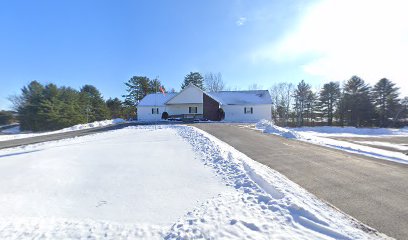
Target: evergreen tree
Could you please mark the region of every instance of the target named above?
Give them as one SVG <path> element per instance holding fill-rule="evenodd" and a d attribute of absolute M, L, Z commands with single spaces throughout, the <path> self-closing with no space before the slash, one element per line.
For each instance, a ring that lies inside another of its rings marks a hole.
<path fill-rule="evenodd" d="M 38 110 L 37 114 L 41 120 L 37 130 L 40 131 L 51 130 L 55 130 L 61 128 L 60 119 L 61 121 L 60 111 L 62 102 L 58 98 L 58 87 L 54 84 L 49 84 L 44 87 L 43 94 L 44 97 L 40 104 L 39 110 Z"/>
<path fill-rule="evenodd" d="M 22 130 L 39 131 L 55 130 L 71 126 L 89 121 L 105 120 L 108 116 L 108 110 L 104 101 L 99 91 L 94 86 L 86 85 L 79 92 L 71 88 L 63 87 L 59 88 L 54 84 L 48 84 L 44 86 L 36 81 L 33 81 L 22 89 L 22 94 L 12 98 L 12 102 L 15 104 L 14 108 L 18 110 L 20 126 Z M 86 109 L 90 110 L 87 113 Z"/>
<path fill-rule="evenodd" d="M 0 113 L 0 125 L 6 125 L 12 123 L 13 119 L 13 115 L 12 112 L 8 111 L 1 110 Z"/>
<path fill-rule="evenodd" d="M 59 114 L 60 114 L 60 124 L 61 124 L 59 128 L 63 128 L 75 125 L 77 124 L 86 123 L 86 117 L 83 113 L 83 106 L 81 105 L 79 92 L 73 88 L 67 87 L 61 87 L 59 90 L 59 98 L 61 102 Z"/>
<path fill-rule="evenodd" d="M 108 118 L 108 109 L 101 95 L 101 94 L 97 88 L 91 85 L 84 85 L 81 89 L 79 95 L 80 93 L 80 98 L 81 104 L 83 108 L 83 112 L 86 116 L 87 118 L 87 122 L 99 121 L 104 120 Z"/>
<path fill-rule="evenodd" d="M 370 96 L 370 89 L 369 85 L 365 83 L 362 79 L 357 76 L 353 76 L 352 78 L 347 81 L 343 88 L 343 95 L 341 101 L 341 107 L 340 111 L 343 118 L 349 125 L 357 127 L 364 126 L 368 126 L 372 121 L 373 113 L 374 108 Z"/>
<path fill-rule="evenodd" d="M 153 80 L 149 80 L 149 86 L 147 94 L 160 92 L 160 88 L 163 88 L 161 89 L 165 90 L 165 87 L 162 85 L 160 80 L 158 79 L 151 79 Z"/>
<path fill-rule="evenodd" d="M 183 89 L 190 84 L 193 84 L 199 88 L 203 90 L 205 90 L 204 85 L 204 79 L 202 75 L 198 72 L 191 72 L 185 76 L 184 81 L 181 86 L 181 89 Z"/>
<path fill-rule="evenodd" d="M 136 114 L 136 110 L 135 105 L 131 102 L 125 100 L 123 103 L 123 115 L 124 119 L 130 120 L 131 119 L 135 119 L 137 118 Z"/>
<path fill-rule="evenodd" d="M 110 117 L 113 118 L 122 118 L 123 116 L 123 108 L 121 100 L 120 100 L 117 98 L 111 99 L 111 98 L 106 101 L 106 104 L 108 108 L 110 113 Z"/>
<path fill-rule="evenodd" d="M 377 113 L 379 117 L 379 123 L 380 127 L 385 127 L 390 125 L 391 119 L 393 119 L 398 112 L 399 104 L 399 98 L 398 89 L 391 81 L 386 78 L 382 78 L 382 79 L 378 81 L 375 85 L 372 90 L 372 94 Z"/>
<path fill-rule="evenodd" d="M 310 123 L 314 121 L 317 115 L 318 103 L 318 95 L 311 90 L 310 90 L 307 96 L 305 104 L 305 114 L 306 118 L 308 121 Z"/>
<path fill-rule="evenodd" d="M 341 95 L 339 83 L 334 82 L 330 82 L 325 84 L 324 85 L 320 92 L 320 96 L 319 98 L 320 102 L 320 106 L 323 116 L 327 118 L 327 123 L 330 127 L 332 125 L 335 109 L 337 105 Z"/>
<path fill-rule="evenodd" d="M 41 121 L 40 117 L 37 113 L 39 112 L 41 103 L 44 99 L 43 90 L 44 90 L 44 86 L 40 84 L 40 83 L 36 81 L 32 81 L 26 86 L 21 89 L 22 93 L 19 99 L 19 104 L 16 108 L 19 113 L 19 117 L 18 117 L 20 125 L 20 129 L 24 131 L 24 130 L 41 131 Z"/>
<path fill-rule="evenodd" d="M 142 99 L 150 92 L 151 92 L 152 88 L 151 82 L 149 78 L 144 76 L 134 76 L 128 80 L 129 81 L 125 83 L 126 87 L 127 95 L 123 95 L 124 98 L 125 96 L 125 102 L 134 106 L 136 106 L 138 102 Z"/>
<path fill-rule="evenodd" d="M 311 87 L 310 85 L 305 83 L 303 79 L 297 86 L 297 87 L 294 92 L 295 106 L 294 106 L 296 114 L 297 121 L 297 125 L 299 126 L 303 126 L 304 124 L 304 115 L 307 102 L 310 97 L 311 91 Z"/>
<path fill-rule="evenodd" d="M 401 118 L 401 119 L 405 119 L 408 118 L 408 97 L 403 97 L 405 98 L 401 99 L 399 106 L 400 106 L 397 113 L 396 114 L 394 118 L 394 125 L 396 121 Z"/>

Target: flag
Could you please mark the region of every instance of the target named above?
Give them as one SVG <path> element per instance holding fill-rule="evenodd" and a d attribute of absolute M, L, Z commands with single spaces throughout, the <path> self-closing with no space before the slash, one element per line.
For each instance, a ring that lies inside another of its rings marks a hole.
<path fill-rule="evenodd" d="M 166 95 L 164 90 L 161 85 L 159 89 L 160 91 L 160 93 L 161 91 L 164 96 Z"/>

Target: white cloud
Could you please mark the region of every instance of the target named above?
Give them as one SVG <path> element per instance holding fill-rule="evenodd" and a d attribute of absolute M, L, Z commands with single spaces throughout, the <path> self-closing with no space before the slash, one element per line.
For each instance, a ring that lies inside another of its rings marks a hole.
<path fill-rule="evenodd" d="M 241 26 L 245 24 L 247 22 L 247 18 L 245 17 L 241 17 L 236 21 L 236 25 L 239 26 Z"/>
<path fill-rule="evenodd" d="M 301 59 L 310 59 L 301 66 L 304 72 L 309 74 L 323 77 L 329 80 L 345 80 L 356 74 L 369 82 L 374 83 L 383 77 L 387 77 L 398 84 L 404 94 L 408 96 L 408 66 L 405 66 L 408 61 L 408 15 L 406 11 L 408 7 L 408 2 L 393 0 L 389 1 L 371 0 L 344 0 L 340 1 L 326 0 L 309 7 L 300 21 L 296 29 L 285 36 L 278 42 L 263 47 L 254 52 L 253 58 L 257 61 L 271 60 L 277 62 L 288 62 Z"/>

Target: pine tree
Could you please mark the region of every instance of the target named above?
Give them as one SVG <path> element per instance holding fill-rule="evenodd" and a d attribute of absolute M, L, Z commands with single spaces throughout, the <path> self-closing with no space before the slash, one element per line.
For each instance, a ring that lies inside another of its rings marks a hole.
<path fill-rule="evenodd" d="M 40 131 L 55 130 L 71 126 L 89 121 L 96 121 L 108 118 L 108 110 L 104 101 L 98 89 L 90 85 L 85 85 L 80 92 L 68 87 L 63 87 L 59 88 L 54 84 L 48 84 L 44 86 L 35 81 L 22 88 L 22 94 L 13 97 L 14 108 L 18 111 L 21 130 Z M 89 112 L 85 111 L 89 108 Z"/>
<path fill-rule="evenodd" d="M 320 106 L 323 116 L 327 118 L 327 123 L 330 127 L 332 125 L 335 109 L 337 105 L 341 95 L 339 83 L 334 82 L 330 82 L 325 84 L 324 85 L 322 89 L 321 88 L 319 100 L 320 102 Z"/>
<path fill-rule="evenodd" d="M 147 94 L 151 93 L 155 93 L 160 92 L 160 89 L 161 87 L 164 91 L 165 89 L 166 88 L 162 85 L 160 80 L 158 79 L 152 79 L 151 81 L 150 79 L 148 84 L 149 86 Z"/>
<path fill-rule="evenodd" d="M 129 81 L 125 83 L 126 87 L 127 95 L 123 95 L 124 98 L 125 96 L 125 102 L 134 106 L 136 106 L 138 102 L 142 99 L 150 92 L 152 88 L 150 79 L 148 77 L 142 76 L 134 76 L 128 80 Z"/>
<path fill-rule="evenodd" d="M 51 83 L 52 84 L 48 84 L 44 87 L 43 94 L 43 98 L 41 102 L 38 110 L 37 115 L 41 120 L 38 127 L 37 131 L 54 130 L 61 128 L 59 123 L 60 117 L 59 110 L 61 103 L 58 98 L 58 89 L 56 85 Z"/>
<path fill-rule="evenodd" d="M 106 101 L 106 104 L 110 112 L 110 118 L 122 118 L 123 116 L 123 109 L 122 102 L 117 98 L 111 99 L 111 98 Z"/>
<path fill-rule="evenodd" d="M 22 94 L 20 97 L 19 104 L 17 107 L 19 114 L 20 129 L 24 131 L 24 130 L 28 130 L 37 131 L 41 130 L 41 121 L 40 117 L 37 113 L 39 112 L 41 103 L 44 99 L 43 90 L 44 90 L 44 86 L 40 84 L 40 83 L 36 81 L 32 81 L 26 86 L 22 87 Z"/>
<path fill-rule="evenodd" d="M 401 118 L 404 119 L 408 118 L 408 97 L 403 97 L 405 98 L 401 99 L 399 106 L 399 108 L 394 118 L 394 125 L 396 121 Z"/>
<path fill-rule="evenodd" d="M 61 118 L 60 122 L 62 127 L 61 128 L 72 126 L 78 124 L 86 123 L 86 116 L 83 112 L 83 108 L 81 105 L 79 92 L 76 90 L 69 87 L 61 87 L 59 90 L 59 98 L 62 104 L 61 104 L 59 112 Z"/>
<path fill-rule="evenodd" d="M 317 114 L 318 104 L 318 95 L 311 90 L 310 90 L 307 96 L 305 104 L 305 109 L 306 119 L 308 119 L 308 122 L 311 123 L 315 120 Z"/>
<path fill-rule="evenodd" d="M 305 83 L 303 79 L 297 86 L 297 87 L 294 92 L 295 105 L 295 109 L 297 120 L 297 124 L 299 127 L 304 125 L 304 115 L 307 102 L 308 98 L 310 97 L 311 91 L 311 87 L 310 85 Z"/>
<path fill-rule="evenodd" d="M 131 119 L 135 119 L 137 118 L 135 105 L 131 102 L 126 100 L 123 103 L 123 115 L 124 119 L 130 120 Z"/>
<path fill-rule="evenodd" d="M 104 120 L 108 118 L 108 109 L 101 95 L 101 94 L 97 88 L 91 85 L 84 85 L 81 89 L 79 95 L 80 93 L 80 99 L 83 113 L 85 114 L 87 118 L 87 122 L 99 121 Z"/>
<path fill-rule="evenodd" d="M 8 111 L 1 110 L 0 113 L 0 125 L 6 125 L 12 123 L 13 119 L 13 115 L 12 112 Z"/>
<path fill-rule="evenodd" d="M 379 117 L 379 126 L 384 127 L 389 126 L 391 121 L 397 113 L 399 105 L 399 101 L 398 96 L 399 98 L 398 89 L 391 81 L 386 78 L 382 78 L 382 79 L 378 81 L 375 85 L 372 90 L 372 94 L 377 113 Z"/>
<path fill-rule="evenodd" d="M 347 81 L 343 88 L 343 96 L 341 100 L 341 107 L 340 111 L 344 119 L 349 125 L 357 127 L 363 126 L 367 126 L 371 124 L 374 110 L 370 95 L 370 89 L 369 85 L 365 83 L 362 79 L 357 76 L 353 76 L 352 78 Z"/>
<path fill-rule="evenodd" d="M 181 89 L 183 89 L 190 84 L 193 84 L 199 88 L 203 90 L 205 90 L 204 85 L 204 79 L 202 75 L 198 72 L 191 72 L 185 76 L 184 81 L 181 86 Z"/>

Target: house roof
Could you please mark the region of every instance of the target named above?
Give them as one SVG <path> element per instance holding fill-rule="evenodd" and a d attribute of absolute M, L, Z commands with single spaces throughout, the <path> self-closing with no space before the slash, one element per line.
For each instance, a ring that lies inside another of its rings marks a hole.
<path fill-rule="evenodd" d="M 271 97 L 268 90 L 250 90 L 246 91 L 231 91 L 209 92 L 203 92 L 222 105 L 251 105 L 268 104 L 272 104 Z M 164 106 L 171 99 L 178 95 L 180 93 L 167 93 L 164 95 L 161 93 L 155 93 L 146 95 L 138 104 L 138 106 Z"/>
<path fill-rule="evenodd" d="M 223 105 L 237 105 L 260 104 L 272 104 L 271 96 L 270 95 L 268 90 L 249 90 L 247 91 L 227 91 L 213 92 L 205 93 L 208 95 L 218 102 Z"/>
<path fill-rule="evenodd" d="M 164 95 L 161 93 L 152 93 L 154 94 L 149 94 L 144 97 L 137 105 L 140 106 L 164 106 L 167 101 L 177 95 L 177 93 L 167 93 Z"/>
<path fill-rule="evenodd" d="M 190 88 L 193 88 L 197 90 L 202 93 L 204 93 L 204 91 L 193 84 L 191 83 L 189 84 L 183 89 L 179 92 L 174 95 L 174 96 L 170 98 L 165 102 L 163 103 L 166 104 L 172 101 L 172 99 L 177 97 L 178 95 L 182 94 L 182 93 Z"/>

